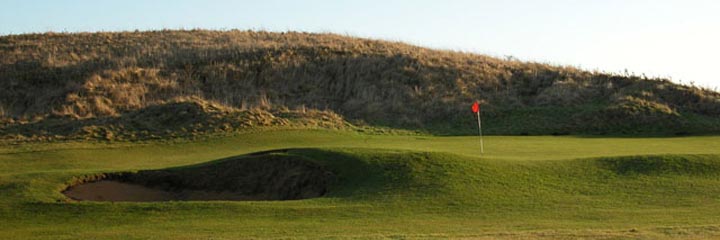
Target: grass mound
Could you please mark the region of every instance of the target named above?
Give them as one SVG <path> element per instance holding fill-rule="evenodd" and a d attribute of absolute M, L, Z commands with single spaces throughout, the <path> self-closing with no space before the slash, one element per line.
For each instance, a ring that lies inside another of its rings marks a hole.
<path fill-rule="evenodd" d="M 312 198 L 321 196 L 325 194 L 329 185 L 334 180 L 334 174 L 321 166 L 300 156 L 274 153 L 260 155 L 246 156 L 219 160 L 199 165 L 157 170 L 150 170 L 112 174 L 99 178 L 103 180 L 108 180 L 150 188 L 146 190 L 140 189 L 133 189 L 129 186 L 105 181 L 108 187 L 139 194 L 159 195 L 155 197 L 145 197 L 154 200 L 289 200 Z M 118 193 L 110 193 L 109 197 L 104 200 L 145 199 L 141 196 L 135 197 L 122 196 L 112 199 Z M 81 184 L 69 188 L 65 193 L 71 197 L 73 188 L 80 188 Z M 90 184 L 99 184 L 96 177 Z M 153 190 L 164 191 L 155 193 L 149 191 Z M 107 192 L 112 190 L 102 189 Z"/>
<path fill-rule="evenodd" d="M 678 181 L 673 184 L 690 183 L 697 180 L 705 181 L 720 176 L 720 158 L 715 155 L 661 155 L 582 159 L 557 161 L 550 160 L 520 161 L 510 162 L 500 160 L 462 156 L 448 153 L 369 149 L 290 149 L 279 152 L 263 152 L 218 160 L 196 165 L 157 170 L 149 170 L 112 174 L 79 182 L 92 182 L 104 179 L 140 185 L 171 192 L 196 191 L 206 191 L 216 193 L 231 193 L 249 200 L 283 200 L 312 198 L 320 196 L 368 201 L 380 199 L 387 202 L 450 202 L 467 205 L 486 204 L 504 204 L 509 198 L 520 202 L 557 201 L 558 196 L 570 199 L 578 197 L 578 193 L 597 196 L 613 202 L 614 194 L 621 192 L 623 196 L 642 196 L 667 187 L 651 190 L 647 186 L 649 181 L 663 182 Z M 626 178 L 638 175 L 642 178 Z"/>
<path fill-rule="evenodd" d="M 720 177 L 720 157 L 716 155 L 663 155 L 564 160 L 545 160 L 511 161 L 463 156 L 449 153 L 431 152 L 353 149 L 316 150 L 307 149 L 290 151 L 300 155 L 307 156 L 322 162 L 332 171 L 336 173 L 338 179 L 327 196 L 372 201 L 380 201 L 401 205 L 429 205 L 461 211 L 466 211 L 511 205 L 515 208 L 537 209 L 538 204 L 550 206 L 565 207 L 585 205 L 599 207 L 607 207 L 616 204 L 635 207 L 639 204 L 647 206 L 658 205 L 673 205 L 684 201 L 693 202 L 720 193 L 715 186 Z M 681 190 L 685 195 L 670 194 Z"/>
<path fill-rule="evenodd" d="M 179 137 L 186 138 L 206 134 L 217 134 L 239 132 L 264 127 L 312 128 L 338 129 L 355 128 L 338 115 L 329 111 L 307 110 L 292 110 L 286 109 L 270 111 L 261 109 L 242 110 L 198 98 L 179 98 L 160 104 L 118 114 L 114 116 L 96 118 L 76 119 L 66 116 L 55 116 L 34 122 L 11 124 L 4 126 L 0 126 L 4 138 L 14 140 L 63 140 L 67 139 L 124 140 L 140 140 Z"/>
<path fill-rule="evenodd" d="M 656 156 L 631 156 L 625 157 L 603 158 L 597 160 L 601 167 L 621 175 L 720 175 L 720 161 L 717 157 L 705 155 L 658 155 Z"/>

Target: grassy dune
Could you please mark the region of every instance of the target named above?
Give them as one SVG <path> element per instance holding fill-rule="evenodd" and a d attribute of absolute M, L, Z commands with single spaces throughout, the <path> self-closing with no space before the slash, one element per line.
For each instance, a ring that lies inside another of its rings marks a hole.
<path fill-rule="evenodd" d="M 639 138 L 525 137 L 486 137 L 486 155 L 479 156 L 476 137 L 393 136 L 363 135 L 352 132 L 315 131 L 274 131 L 187 142 L 131 144 L 67 143 L 6 145 L 0 151 L 0 239 L 59 239 L 96 238 L 109 239 L 148 238 L 169 239 L 298 238 L 447 238 L 602 238 L 703 238 L 720 237 L 720 137 Z M 59 191 L 76 176 L 105 172 L 166 168 L 202 163 L 226 157 L 279 148 L 297 148 L 284 154 L 311 159 L 336 173 L 338 178 L 325 197 L 293 201 L 119 203 L 68 202 Z"/>
<path fill-rule="evenodd" d="M 675 84 L 667 79 L 583 70 L 573 67 L 495 58 L 477 54 L 429 49 L 406 44 L 336 35 L 293 32 L 282 33 L 243 31 L 167 31 L 59 34 L 55 33 L 0 36 L 0 111 L 0 139 L 141 139 L 192 135 L 196 133 L 230 132 L 260 126 L 312 126 L 340 128 L 348 124 L 379 126 L 423 131 L 443 135 L 469 135 L 474 133 L 468 105 L 473 101 L 482 101 L 487 133 L 501 135 L 564 135 L 571 134 L 624 135 L 678 135 L 720 133 L 720 93 L 709 89 Z"/>

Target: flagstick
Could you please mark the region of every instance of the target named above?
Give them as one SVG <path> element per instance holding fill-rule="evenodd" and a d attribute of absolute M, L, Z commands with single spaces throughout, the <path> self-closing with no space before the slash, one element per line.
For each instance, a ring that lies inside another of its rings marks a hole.
<path fill-rule="evenodd" d="M 480 138 L 481 150 L 481 154 L 484 154 L 484 147 L 483 140 L 481 120 L 480 115 L 480 111 L 477 111 L 478 127 L 479 134 Z"/>

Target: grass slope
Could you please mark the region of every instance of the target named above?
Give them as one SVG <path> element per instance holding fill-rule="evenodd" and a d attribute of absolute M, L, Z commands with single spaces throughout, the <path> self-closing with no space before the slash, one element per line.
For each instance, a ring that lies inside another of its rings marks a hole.
<path fill-rule="evenodd" d="M 1 137 L 40 138 L 59 138 L 77 135 L 82 137 L 107 138 L 106 132 L 132 139 L 161 135 L 167 137 L 197 132 L 232 131 L 253 124 L 293 125 L 295 117 L 303 125 L 337 115 L 354 123 L 426 131 L 436 134 L 472 134 L 473 120 L 467 106 L 474 100 L 484 101 L 483 111 L 488 122 L 486 132 L 490 134 L 528 135 L 573 134 L 674 135 L 720 133 L 720 93 L 699 87 L 678 85 L 666 79 L 650 79 L 639 76 L 586 71 L 572 67 L 500 59 L 477 54 L 428 49 L 401 43 L 349 37 L 332 34 L 254 32 L 250 31 L 168 31 L 59 34 L 55 33 L 0 36 L 0 110 L 0 129 Z M 219 105 L 220 112 L 210 111 L 169 120 L 166 115 L 194 105 L 205 105 Z M 296 115 L 276 121 L 253 121 L 255 117 L 263 118 L 268 115 Z M 308 110 L 327 112 L 315 115 L 303 114 Z M 209 117 L 213 121 L 199 121 Z"/>
<path fill-rule="evenodd" d="M 646 238 L 707 238 L 720 236 L 720 137 L 644 138 L 508 137 L 487 137 L 488 155 L 478 157 L 476 137 L 372 136 L 348 132 L 312 131 L 276 131 L 194 142 L 133 144 L 63 143 L 39 145 L 2 146 L 0 157 L 0 238 L 70 239 L 85 238 L 121 239 L 138 238 L 180 239 L 212 238 L 217 239 L 250 238 L 436 238 L 453 237 L 484 238 Z M 321 198 L 291 201 L 128 203 L 67 202 L 59 192 L 75 176 L 105 172 L 176 167 L 201 163 L 236 155 L 278 148 L 299 148 L 284 154 L 309 159 L 335 172 L 338 178 L 327 195 Z"/>

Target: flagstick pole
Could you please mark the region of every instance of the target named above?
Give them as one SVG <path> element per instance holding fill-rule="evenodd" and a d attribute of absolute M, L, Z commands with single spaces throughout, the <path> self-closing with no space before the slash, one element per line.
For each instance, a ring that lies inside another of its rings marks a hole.
<path fill-rule="evenodd" d="M 478 125 L 478 129 L 480 138 L 481 150 L 481 154 L 484 154 L 484 147 L 483 140 L 481 120 L 480 115 L 480 111 L 477 112 Z"/>

